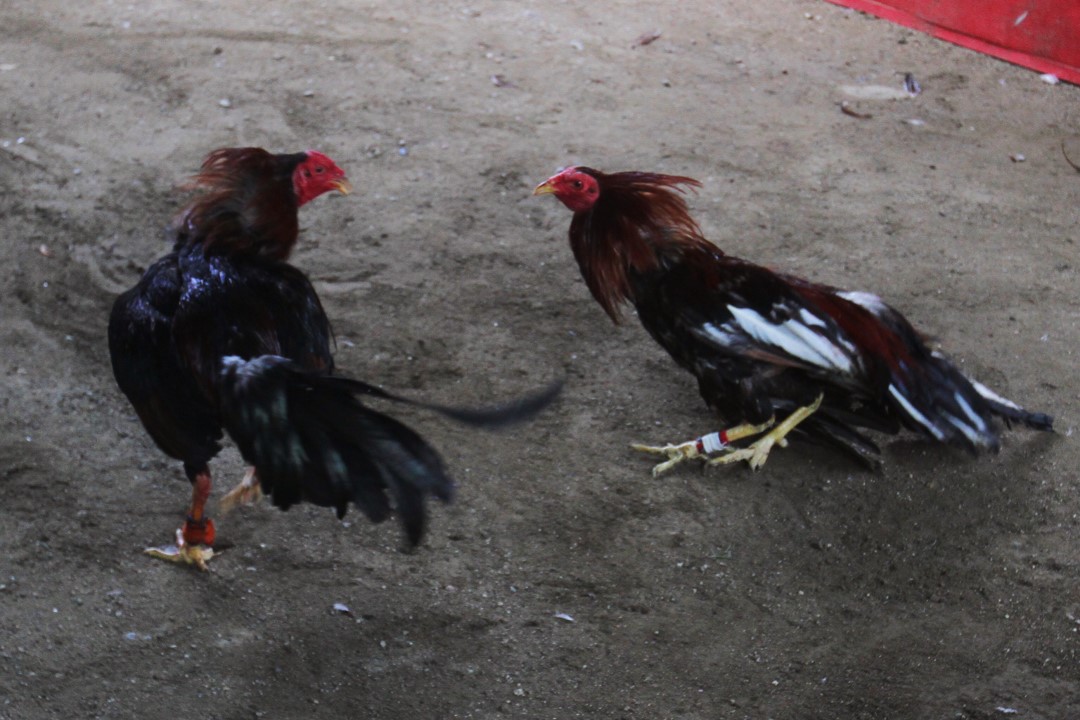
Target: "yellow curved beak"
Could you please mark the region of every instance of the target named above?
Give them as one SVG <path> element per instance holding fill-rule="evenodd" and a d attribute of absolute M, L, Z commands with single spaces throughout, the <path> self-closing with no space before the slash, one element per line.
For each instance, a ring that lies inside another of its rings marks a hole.
<path fill-rule="evenodd" d="M 335 189 L 344 195 L 348 195 L 353 191 L 353 187 L 347 178 L 343 177 L 333 182 L 332 185 Z"/>
<path fill-rule="evenodd" d="M 553 194 L 556 192 L 551 180 L 549 179 L 538 185 L 534 190 L 532 194 L 534 196 L 549 194 Z"/>

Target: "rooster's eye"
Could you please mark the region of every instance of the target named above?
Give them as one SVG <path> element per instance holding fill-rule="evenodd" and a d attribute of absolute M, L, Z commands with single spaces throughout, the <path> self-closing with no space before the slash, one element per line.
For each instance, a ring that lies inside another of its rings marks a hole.
<path fill-rule="evenodd" d="M 572 183 L 573 188 L 577 190 L 581 190 L 583 186 L 583 185 L 582 181 L 578 180 L 574 180 Z"/>
<path fill-rule="evenodd" d="M 326 169 L 320 166 L 316 168 L 316 173 L 318 174 L 322 174 L 325 170 Z"/>

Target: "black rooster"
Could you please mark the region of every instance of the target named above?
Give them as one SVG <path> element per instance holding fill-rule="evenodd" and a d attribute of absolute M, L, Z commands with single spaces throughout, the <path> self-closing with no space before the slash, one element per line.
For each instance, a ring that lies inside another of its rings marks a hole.
<path fill-rule="evenodd" d="M 258 148 L 228 148 L 211 152 L 192 184 L 200 193 L 180 212 L 171 227 L 173 251 L 153 264 L 135 287 L 116 299 L 109 322 L 109 343 L 114 375 L 159 449 L 181 461 L 194 490 L 187 520 L 177 532 L 177 547 L 147 550 L 156 556 L 204 566 L 213 553 L 214 525 L 204 512 L 212 481 L 208 463 L 219 451 L 224 429 L 252 467 L 241 484 L 226 497 L 226 504 L 247 501 L 265 491 L 282 510 L 302 501 L 333 507 L 341 517 L 351 501 L 376 523 L 397 509 L 412 544 L 420 541 L 425 527 L 424 497 L 429 493 L 447 501 L 453 488 L 437 454 L 420 436 L 396 420 L 361 404 L 360 395 L 423 405 L 469 424 L 494 426 L 532 416 L 552 400 L 559 391 L 558 384 L 514 404 L 489 410 L 458 410 L 405 400 L 361 382 L 332 375 L 331 328 L 316 292 L 305 275 L 286 261 L 298 237 L 298 207 L 328 191 L 351 192 L 343 171 L 326 156 L 314 151 L 277 155 Z"/>

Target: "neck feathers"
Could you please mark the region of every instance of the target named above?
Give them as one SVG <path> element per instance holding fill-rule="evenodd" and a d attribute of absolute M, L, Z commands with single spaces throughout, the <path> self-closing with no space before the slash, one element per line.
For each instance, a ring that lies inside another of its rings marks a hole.
<path fill-rule="evenodd" d="M 180 212 L 173 223 L 177 246 L 201 245 L 204 253 L 232 256 L 249 255 L 278 261 L 287 259 L 298 238 L 298 204 L 292 184 L 292 172 L 303 158 L 303 154 L 276 156 L 260 148 L 223 148 L 213 152 L 206 158 L 199 172 L 186 187 L 202 192 Z"/>
<path fill-rule="evenodd" d="M 700 183 L 692 178 L 648 173 L 628 172 L 607 175 L 588 168 L 578 168 L 596 177 L 600 185 L 599 197 L 591 209 L 575 213 L 570 230 L 570 244 L 584 278 L 594 297 L 616 323 L 620 318 L 620 305 L 626 301 L 633 302 L 630 272 L 644 273 L 659 267 L 662 257 L 678 253 L 690 247 L 713 246 L 702 236 L 699 226 L 690 215 L 684 198 L 677 190 L 684 190 L 681 186 L 700 187 Z"/>

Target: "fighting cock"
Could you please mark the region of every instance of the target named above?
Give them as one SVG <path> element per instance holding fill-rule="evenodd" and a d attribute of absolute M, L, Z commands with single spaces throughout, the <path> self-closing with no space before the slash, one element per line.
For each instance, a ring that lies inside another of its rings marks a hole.
<path fill-rule="evenodd" d="M 150 266 L 136 286 L 116 299 L 109 321 L 109 344 L 114 376 L 156 445 L 168 455 L 181 461 L 193 489 L 189 513 L 173 547 L 148 549 L 151 555 L 206 568 L 216 533 L 205 509 L 212 481 L 208 463 L 219 451 L 224 429 L 251 467 L 242 483 L 224 499 L 225 505 L 249 501 L 264 492 L 283 510 L 300 501 L 333 507 L 341 518 L 351 501 L 376 523 L 397 510 L 411 544 L 419 543 L 425 526 L 425 496 L 449 500 L 453 487 L 436 452 L 414 430 L 360 402 L 362 395 L 428 407 L 470 425 L 493 426 L 530 417 L 551 401 L 560 390 L 557 384 L 519 402 L 487 410 L 456 409 L 406 400 L 359 381 L 333 375 L 332 329 L 315 291 L 305 274 L 286 262 L 299 236 L 298 207 L 329 191 L 351 192 L 344 172 L 323 153 L 272 154 L 260 148 L 224 148 L 210 153 L 191 185 L 198 193 L 169 226 L 173 251 Z"/>
<path fill-rule="evenodd" d="M 634 444 L 634 449 L 667 457 L 652 470 L 656 475 L 689 458 L 701 457 L 716 465 L 746 460 L 754 470 L 764 464 L 773 445 L 784 446 L 789 433 L 838 446 L 873 464 L 880 450 L 859 428 L 896 434 L 903 426 L 938 441 L 974 450 L 999 448 L 995 417 L 1041 430 L 1052 430 L 1051 416 L 1029 412 L 961 373 L 949 359 L 928 348 L 919 334 L 901 314 L 870 293 L 845 291 L 776 272 L 726 254 L 704 238 L 678 190 L 701 185 L 692 178 L 640 172 L 606 174 L 587 167 L 569 167 L 539 185 L 533 194 L 553 194 L 574 213 L 569 232 L 570 245 L 589 290 L 615 323 L 622 303 L 631 302 L 645 328 L 681 366 L 695 374 L 703 400 L 733 427 L 686 442 L 658 447 Z M 754 436 L 759 438 L 744 448 L 731 443 Z"/>

